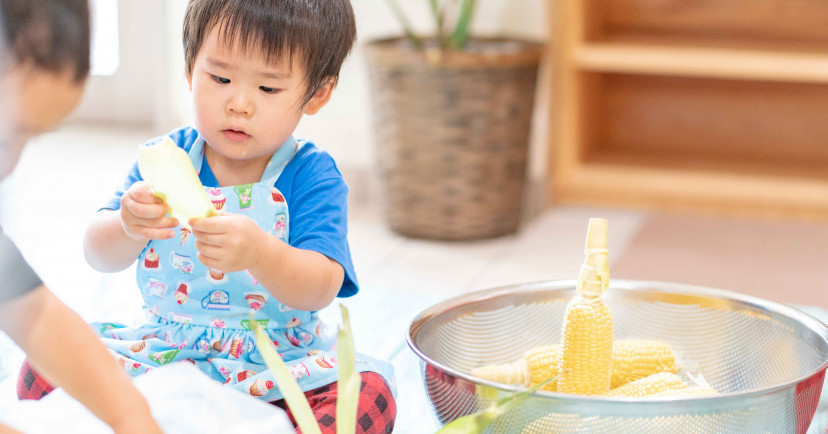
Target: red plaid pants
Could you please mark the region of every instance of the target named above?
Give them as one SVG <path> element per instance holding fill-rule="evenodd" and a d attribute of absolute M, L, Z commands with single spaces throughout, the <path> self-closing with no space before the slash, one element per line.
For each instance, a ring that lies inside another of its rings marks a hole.
<path fill-rule="evenodd" d="M 390 389 L 384 378 L 378 374 L 371 372 L 362 372 L 361 379 L 360 393 L 357 414 L 357 433 L 379 434 L 392 432 L 397 411 L 396 404 Z M 336 433 L 336 419 L 337 383 L 334 383 L 306 392 L 305 395 L 318 422 L 323 434 Z M 52 391 L 54 387 L 33 370 L 26 359 L 21 367 L 17 385 L 17 392 L 19 400 L 38 400 Z M 285 406 L 284 399 L 271 403 L 281 408 L 285 409 L 292 422 L 296 424 L 292 414 Z M 297 428 L 296 433 L 302 432 Z"/>

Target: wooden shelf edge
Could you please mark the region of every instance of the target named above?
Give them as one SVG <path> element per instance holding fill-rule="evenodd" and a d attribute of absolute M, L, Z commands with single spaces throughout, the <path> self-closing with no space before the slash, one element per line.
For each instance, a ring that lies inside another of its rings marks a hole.
<path fill-rule="evenodd" d="M 793 216 L 822 219 L 828 217 L 828 180 L 814 179 L 775 178 L 759 175 L 754 176 L 719 173 L 683 171 L 581 163 L 554 175 L 550 191 L 554 191 L 553 203 L 574 203 L 609 204 L 669 210 L 703 210 L 726 214 L 745 214 Z"/>
<path fill-rule="evenodd" d="M 578 68 L 591 71 L 648 74 L 698 77 L 799 82 L 828 83 L 828 53 L 785 52 L 743 49 L 689 47 L 672 47 L 653 45 L 643 45 L 624 43 L 585 43 L 574 47 L 572 54 L 574 63 Z"/>

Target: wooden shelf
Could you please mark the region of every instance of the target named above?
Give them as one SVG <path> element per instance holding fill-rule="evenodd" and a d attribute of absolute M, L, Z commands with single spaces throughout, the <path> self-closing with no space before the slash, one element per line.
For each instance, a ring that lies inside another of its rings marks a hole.
<path fill-rule="evenodd" d="M 553 59 L 554 83 L 550 97 L 552 103 L 550 149 L 550 202 L 570 202 L 817 217 L 828 218 L 828 103 L 828 25 L 828 3 L 803 0 L 755 0 L 732 3 L 717 0 L 551 0 L 555 35 L 549 54 Z"/>
<path fill-rule="evenodd" d="M 719 78 L 803 82 L 828 83 L 828 53 L 783 52 L 749 49 L 719 48 L 653 45 L 638 45 L 627 43 L 604 43 L 592 42 L 575 47 L 573 53 L 575 66 L 585 70 L 596 71 Z"/>
<path fill-rule="evenodd" d="M 727 213 L 793 216 L 808 218 L 824 218 L 828 213 L 828 180 L 821 180 L 738 173 L 723 171 L 715 172 L 696 170 L 674 170 L 666 168 L 588 162 L 568 167 L 555 182 L 556 199 L 561 202 L 571 203 L 604 204 L 675 210 L 685 210 L 689 209 Z"/>

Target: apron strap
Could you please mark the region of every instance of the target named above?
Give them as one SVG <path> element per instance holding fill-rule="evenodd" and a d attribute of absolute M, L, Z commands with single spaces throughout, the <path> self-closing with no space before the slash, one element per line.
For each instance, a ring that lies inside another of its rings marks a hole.
<path fill-rule="evenodd" d="M 264 182 L 266 185 L 273 186 L 278 179 L 284 169 L 298 150 L 304 143 L 304 141 L 296 141 L 292 135 L 279 148 L 272 156 L 265 169 L 260 182 Z M 188 155 L 197 173 L 200 173 L 203 160 L 204 148 L 205 140 L 199 135 L 190 150 Z"/>
<path fill-rule="evenodd" d="M 295 140 L 293 136 L 290 136 L 286 142 L 282 144 L 278 150 L 274 153 L 263 174 L 260 182 L 271 187 L 274 186 L 284 169 L 299 149 L 301 145 Z"/>

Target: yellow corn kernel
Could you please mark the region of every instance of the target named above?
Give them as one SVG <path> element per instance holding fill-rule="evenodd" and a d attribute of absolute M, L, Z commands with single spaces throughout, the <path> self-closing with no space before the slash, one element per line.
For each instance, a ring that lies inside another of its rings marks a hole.
<path fill-rule="evenodd" d="M 523 356 L 523 359 L 527 361 L 530 377 L 530 386 L 534 386 L 558 375 L 558 362 L 560 351 L 560 345 L 546 345 L 528 350 Z M 542 390 L 555 392 L 557 388 L 557 380 L 548 383 L 540 389 Z"/>
<path fill-rule="evenodd" d="M 567 308 L 563 326 L 561 341 L 561 352 L 558 368 L 559 375 L 557 387 L 558 392 L 589 395 L 606 393 L 610 388 L 613 340 L 613 322 L 611 310 L 601 299 L 591 302 L 576 298 Z"/>
<path fill-rule="evenodd" d="M 687 389 L 688 385 L 679 377 L 675 374 L 667 372 L 663 372 L 654 374 L 642 379 L 634 381 L 622 386 L 609 391 L 605 395 L 611 397 L 641 397 L 650 396 L 667 391 L 674 391 L 682 389 Z"/>
<path fill-rule="evenodd" d="M 694 396 L 715 395 L 719 393 L 711 387 L 707 386 L 692 386 L 682 389 L 668 390 L 654 394 L 653 396 Z"/>
<path fill-rule="evenodd" d="M 614 342 L 612 360 L 612 371 L 611 390 L 631 382 L 661 372 L 667 372 L 674 373 L 678 372 L 675 353 L 670 345 L 659 341 L 640 339 L 627 339 Z"/>
<path fill-rule="evenodd" d="M 534 386 L 556 376 L 559 350 L 560 345 L 545 345 L 533 348 L 525 352 L 521 359 L 511 363 L 485 366 L 472 369 L 471 374 L 480 378 L 505 384 L 517 384 L 529 387 Z M 542 387 L 542 390 L 555 391 L 557 382 L 553 381 Z"/>

